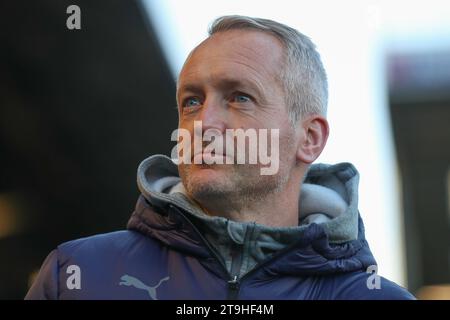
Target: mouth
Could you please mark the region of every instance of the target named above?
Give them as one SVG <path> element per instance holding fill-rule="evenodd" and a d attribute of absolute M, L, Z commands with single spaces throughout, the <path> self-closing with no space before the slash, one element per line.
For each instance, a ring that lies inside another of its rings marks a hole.
<path fill-rule="evenodd" d="M 193 158 L 193 163 L 196 164 L 204 164 L 202 165 L 209 164 L 224 164 L 226 163 L 226 159 L 230 157 L 228 156 L 220 153 L 212 152 L 206 152 L 208 153 L 202 152 L 198 152 L 200 153 L 195 154 Z M 222 163 L 217 163 L 219 161 Z"/>

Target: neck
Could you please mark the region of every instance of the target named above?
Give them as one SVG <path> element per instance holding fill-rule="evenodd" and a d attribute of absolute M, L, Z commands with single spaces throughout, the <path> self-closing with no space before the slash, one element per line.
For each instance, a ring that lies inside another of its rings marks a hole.
<path fill-rule="evenodd" d="M 239 222 L 253 222 L 272 227 L 289 227 L 298 225 L 299 196 L 301 187 L 299 182 L 302 175 L 293 175 L 284 186 L 275 192 L 267 194 L 263 197 L 253 199 L 240 195 L 235 200 L 229 197 L 225 197 L 210 199 L 202 199 L 202 202 L 194 200 L 203 210 L 207 214 L 213 216 L 221 216 L 228 219 Z"/>

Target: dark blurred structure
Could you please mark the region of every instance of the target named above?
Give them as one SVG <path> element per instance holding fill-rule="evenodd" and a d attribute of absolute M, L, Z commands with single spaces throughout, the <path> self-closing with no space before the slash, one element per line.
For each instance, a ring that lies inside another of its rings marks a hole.
<path fill-rule="evenodd" d="M 450 162 L 450 47 L 448 51 L 391 54 L 388 59 L 390 106 L 398 158 L 402 181 L 408 276 L 408 286 L 413 293 L 422 286 L 450 284 L 450 220 L 448 195 Z"/>
<path fill-rule="evenodd" d="M 27 290 L 30 273 L 40 267 L 46 255 L 61 242 L 97 233 L 124 229 L 138 195 L 135 179 L 137 166 L 146 156 L 156 153 L 169 154 L 173 144 L 170 140 L 170 134 L 177 125 L 175 85 L 148 17 L 140 8 L 138 1 L 121 0 L 85 1 L 46 0 L 32 1 L 7 0 L 0 3 L 2 27 L 0 31 L 1 60 L 0 67 L 0 299 L 23 298 Z M 66 26 L 66 7 L 76 3 L 81 9 L 81 30 L 68 30 Z"/>

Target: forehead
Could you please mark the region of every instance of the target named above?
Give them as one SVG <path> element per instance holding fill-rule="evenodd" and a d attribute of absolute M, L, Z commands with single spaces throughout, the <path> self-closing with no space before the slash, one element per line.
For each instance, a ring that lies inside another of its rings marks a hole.
<path fill-rule="evenodd" d="M 273 36 L 264 32 L 253 30 L 231 30 L 229 31 L 219 32 L 211 36 L 194 49 L 187 59 L 180 74 L 179 82 L 183 82 L 196 79 L 197 80 L 203 76 L 213 77 L 218 76 L 234 77 L 240 74 L 246 74 L 255 77 L 277 78 L 284 60 L 284 48 L 280 40 Z"/>

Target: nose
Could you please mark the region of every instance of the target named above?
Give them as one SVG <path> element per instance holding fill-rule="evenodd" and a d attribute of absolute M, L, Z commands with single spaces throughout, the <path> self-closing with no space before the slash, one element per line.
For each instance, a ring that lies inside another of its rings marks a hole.
<path fill-rule="evenodd" d="M 210 97 L 205 100 L 199 116 L 198 120 L 202 121 L 202 131 L 204 132 L 209 129 L 219 130 L 218 131 L 223 134 L 225 133 L 227 117 L 227 113 L 226 106 L 222 103 L 221 99 L 214 97 Z"/>

